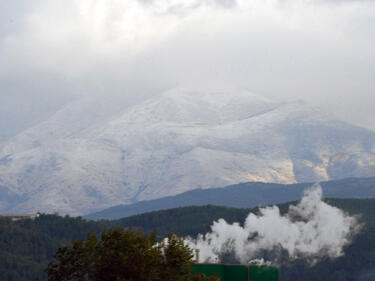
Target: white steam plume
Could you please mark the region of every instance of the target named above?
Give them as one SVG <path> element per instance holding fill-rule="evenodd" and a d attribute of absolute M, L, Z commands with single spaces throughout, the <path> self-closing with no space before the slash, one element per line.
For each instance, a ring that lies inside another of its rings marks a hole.
<path fill-rule="evenodd" d="M 301 200 L 297 205 L 289 207 L 288 213 L 282 216 L 277 206 L 261 208 L 259 215 L 249 214 L 243 227 L 238 223 L 228 224 L 224 219 L 220 219 L 211 226 L 211 232 L 204 235 L 199 234 L 197 239 L 187 238 L 186 243 L 193 249 L 200 249 L 200 262 L 217 262 L 221 254 L 234 252 L 236 259 L 245 264 L 258 255 L 260 251 L 267 250 L 283 249 L 287 251 L 290 258 L 304 257 L 314 261 L 323 256 L 334 258 L 343 255 L 343 247 L 351 242 L 351 238 L 361 229 L 356 216 L 348 216 L 341 210 L 322 201 L 322 188 L 318 185 L 314 185 L 311 189 L 307 190 Z"/>

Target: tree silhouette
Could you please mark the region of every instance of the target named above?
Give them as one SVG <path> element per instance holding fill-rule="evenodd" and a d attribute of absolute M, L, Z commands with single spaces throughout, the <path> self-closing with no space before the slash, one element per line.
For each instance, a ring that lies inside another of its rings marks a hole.
<path fill-rule="evenodd" d="M 100 240 L 93 234 L 88 235 L 86 241 L 75 241 L 71 247 L 64 246 L 58 249 L 54 257 L 54 261 L 50 262 L 45 270 L 50 281 L 123 281 L 189 281 L 220 280 L 214 277 L 207 278 L 201 275 L 190 275 L 193 255 L 191 249 L 185 245 L 182 238 L 174 234 L 169 234 L 168 240 L 164 241 L 158 243 L 154 232 L 147 235 L 141 232 L 134 232 L 130 229 L 126 230 L 119 228 L 118 229 L 110 230 L 103 232 Z"/>

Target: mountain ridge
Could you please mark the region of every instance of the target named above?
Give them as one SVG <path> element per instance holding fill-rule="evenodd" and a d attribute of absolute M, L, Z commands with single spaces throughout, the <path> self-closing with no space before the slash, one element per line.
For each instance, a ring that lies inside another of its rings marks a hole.
<path fill-rule="evenodd" d="M 102 219 L 118 219 L 139 214 L 161 210 L 190 206 L 203 206 L 208 204 L 236 208 L 250 208 L 278 204 L 299 200 L 305 191 L 314 185 L 314 183 L 303 183 L 287 185 L 271 183 L 250 182 L 248 183 L 242 183 L 225 187 L 206 189 L 199 189 L 191 190 L 181 194 L 152 200 L 147 200 L 128 205 L 121 205 L 115 206 L 93 213 L 82 216 L 87 219 L 99 220 Z M 323 189 L 323 194 L 325 198 L 375 198 L 375 177 L 370 178 L 351 178 L 325 182 L 320 183 Z"/>
<path fill-rule="evenodd" d="M 81 100 L 67 106 L 42 124 L 25 131 L 9 141 L 1 150 L 0 169 L 0 184 L 4 198 L 0 200 L 0 212 L 33 212 L 38 210 L 79 215 L 119 204 L 126 204 L 178 194 L 195 188 L 209 188 L 251 181 L 286 183 L 311 182 L 350 177 L 375 176 L 375 132 L 332 119 L 329 115 L 302 102 L 275 102 L 244 91 L 214 93 L 174 89 L 160 96 L 126 108 L 121 112 L 122 104 L 111 101 L 105 102 Z"/>

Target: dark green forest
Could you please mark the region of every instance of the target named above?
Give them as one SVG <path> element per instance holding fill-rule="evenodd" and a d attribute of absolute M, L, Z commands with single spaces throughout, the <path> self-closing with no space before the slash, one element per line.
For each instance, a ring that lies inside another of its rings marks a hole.
<path fill-rule="evenodd" d="M 69 245 L 75 240 L 85 239 L 89 232 L 99 235 L 102 231 L 117 227 L 131 228 L 148 233 L 155 230 L 160 238 L 165 236 L 170 232 L 179 233 L 183 235 L 195 235 L 209 231 L 212 221 L 223 218 L 229 222 L 243 222 L 249 212 L 257 212 L 257 209 L 240 209 L 208 205 L 197 207 L 185 207 L 148 213 L 111 221 L 104 220 L 100 221 L 88 221 L 81 218 L 65 217 L 43 214 L 34 220 L 22 220 L 13 222 L 7 218 L 0 218 L 0 280 L 46 280 L 46 276 L 43 270 L 52 259 L 57 248 L 65 245 Z M 337 206 L 352 214 L 361 214 L 361 220 L 365 225 L 361 232 L 345 250 L 345 256 L 332 260 L 327 259 L 319 262 L 311 268 L 305 260 L 297 260 L 280 267 L 280 281 L 293 280 L 338 280 L 342 281 L 347 280 L 375 280 L 375 199 L 326 199 L 331 204 Z M 280 208 L 282 212 L 286 211 L 289 204 L 281 204 Z"/>

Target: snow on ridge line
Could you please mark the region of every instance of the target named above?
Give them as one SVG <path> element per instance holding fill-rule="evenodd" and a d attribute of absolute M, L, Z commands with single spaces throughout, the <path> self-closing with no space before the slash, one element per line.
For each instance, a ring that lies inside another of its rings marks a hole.
<path fill-rule="evenodd" d="M 224 95 L 219 93 L 173 96 L 172 92 L 132 107 L 119 114 L 116 110 L 113 119 L 104 114 L 105 120 L 96 116 L 90 129 L 71 135 L 51 134 L 57 138 L 36 146 L 29 143 L 30 139 L 21 140 L 31 148 L 10 155 L 9 160 L 0 164 L 0 180 L 5 187 L 22 191 L 22 201 L 14 201 L 10 207 L 13 211 L 31 211 L 38 205 L 40 210 L 49 212 L 54 203 L 58 212 L 85 213 L 118 204 L 131 203 L 134 198 L 138 200 L 153 199 L 180 193 L 202 186 L 209 188 L 253 180 L 285 183 L 322 180 L 351 176 L 372 175 L 370 171 L 375 171 L 375 156 L 370 154 L 368 147 L 375 146 L 375 134 L 357 127 L 338 122 L 300 102 L 288 103 L 268 102 L 246 92 L 238 94 L 236 102 L 230 103 L 235 97 L 221 97 L 226 103 L 212 97 Z M 256 110 L 264 114 L 237 121 L 240 114 L 252 112 L 252 101 Z M 44 136 L 49 133 L 34 127 L 35 136 Z M 79 120 L 81 112 L 67 111 L 71 114 L 78 114 L 71 120 Z M 221 114 L 227 111 L 229 116 L 224 124 Z M 148 122 L 123 123 L 132 119 Z M 211 126 L 202 125 L 202 121 L 208 122 L 215 121 Z M 174 123 L 163 122 L 163 117 Z M 56 128 L 52 123 L 47 128 Z"/>

